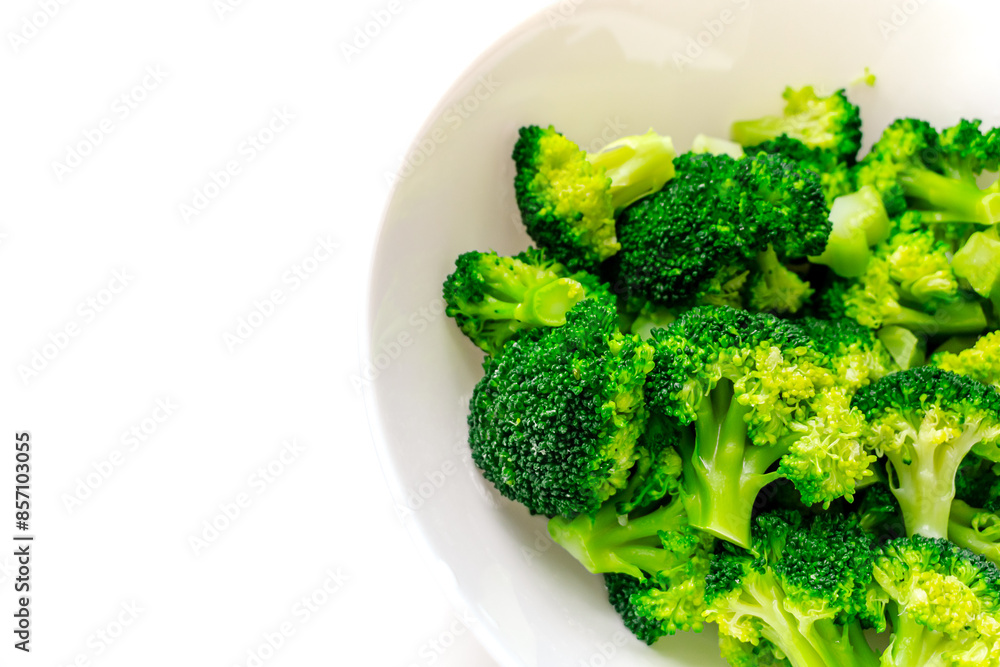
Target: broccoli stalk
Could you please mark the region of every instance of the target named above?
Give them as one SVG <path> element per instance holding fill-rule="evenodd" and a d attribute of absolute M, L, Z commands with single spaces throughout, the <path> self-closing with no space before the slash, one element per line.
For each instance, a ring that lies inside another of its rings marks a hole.
<path fill-rule="evenodd" d="M 889 375 L 862 389 L 855 395 L 854 404 L 866 417 L 864 437 L 872 450 L 886 458 L 890 487 L 900 504 L 908 534 L 939 538 L 947 537 L 951 507 L 956 491 L 955 480 L 961 462 L 973 449 L 979 455 L 994 461 L 1000 460 L 1000 393 L 968 378 L 930 366 L 924 366 Z"/>
<path fill-rule="evenodd" d="M 641 579 L 671 569 L 675 564 L 675 557 L 663 547 L 660 534 L 684 530 L 688 525 L 683 503 L 675 500 L 640 517 L 629 517 L 625 522 L 620 522 L 614 501 L 606 503 L 594 515 L 582 514 L 571 520 L 557 516 L 549 521 L 548 528 L 551 538 L 570 553 L 593 574 L 622 573 Z"/>
<path fill-rule="evenodd" d="M 980 297 L 989 298 L 1000 295 L 1000 237 L 995 226 L 984 232 L 977 232 L 971 235 L 965 243 L 954 255 L 951 266 L 955 276 L 965 281 Z"/>
<path fill-rule="evenodd" d="M 1000 517 L 995 512 L 995 502 L 994 509 L 978 509 L 961 500 L 955 500 L 952 504 L 949 520 L 948 531 L 948 539 L 958 545 L 984 557 L 996 564 L 1000 564 Z"/>
<path fill-rule="evenodd" d="M 885 240 L 889 235 L 890 223 L 886 209 L 877 191 L 873 186 L 866 186 L 853 193 L 840 196 L 833 201 L 830 214 L 832 229 L 826 248 L 820 256 L 809 257 L 811 262 L 828 266 L 840 277 L 857 277 L 865 274 L 871 255 L 870 247 Z"/>

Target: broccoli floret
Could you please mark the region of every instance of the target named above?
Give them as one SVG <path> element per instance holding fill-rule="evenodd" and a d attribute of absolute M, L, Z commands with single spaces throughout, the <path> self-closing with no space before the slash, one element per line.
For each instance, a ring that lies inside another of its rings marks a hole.
<path fill-rule="evenodd" d="M 875 554 L 873 538 L 848 516 L 834 513 L 818 515 L 811 519 L 794 512 L 774 512 L 755 518 L 752 549 L 748 550 L 729 544 L 722 544 L 714 557 L 706 583 L 707 619 L 718 622 L 721 635 L 752 644 L 765 640 L 778 648 L 794 667 L 878 667 L 879 659 L 864 637 L 865 627 L 885 629 L 884 598 L 873 583 L 872 566 Z"/>
<path fill-rule="evenodd" d="M 997 667 L 1000 663 L 1000 610 L 998 606 L 1000 573 L 992 563 L 944 539 L 915 536 L 890 541 L 880 549 L 875 559 L 874 577 L 891 600 L 888 608 L 893 627 L 893 640 L 882 657 L 883 667 L 932 667 L 950 665 L 965 667 Z"/>
<path fill-rule="evenodd" d="M 810 148 L 828 151 L 844 160 L 851 161 L 856 157 L 861 141 L 861 121 L 859 108 L 849 102 L 843 88 L 826 97 L 820 97 L 811 85 L 798 89 L 786 88 L 782 96 L 787 102 L 782 116 L 768 116 L 753 120 L 737 121 L 732 125 L 732 138 L 743 146 L 754 146 L 785 135 L 801 142 Z"/>
<path fill-rule="evenodd" d="M 781 261 L 822 253 L 831 227 L 815 173 L 796 170 L 793 165 L 766 153 L 736 161 L 728 156 L 686 153 L 675 160 L 677 175 L 660 191 L 626 208 L 618 220 L 618 234 L 622 247 L 619 280 L 627 294 L 665 306 L 689 306 L 703 299 L 706 285 L 726 283 L 755 264 L 759 253 L 772 246 Z"/>
<path fill-rule="evenodd" d="M 567 315 L 565 326 L 524 331 L 508 342 L 502 355 L 484 360 L 484 376 L 477 385 L 470 400 L 469 437 L 473 461 L 504 496 L 525 504 L 532 513 L 573 515 L 593 511 L 625 485 L 637 459 L 636 444 L 646 419 L 642 385 L 651 366 L 652 349 L 636 337 L 618 334 L 616 311 L 590 298 L 576 305 Z"/>
<path fill-rule="evenodd" d="M 931 363 L 945 370 L 968 376 L 984 384 L 990 385 L 1000 391 L 1000 331 L 995 331 L 982 336 L 973 347 L 958 353 L 940 352 L 932 356 Z"/>
<path fill-rule="evenodd" d="M 879 254 L 885 256 L 888 266 L 890 278 L 898 285 L 901 298 L 911 302 L 935 308 L 939 305 L 955 301 L 958 293 L 958 283 L 950 265 L 950 250 L 947 244 L 937 240 L 932 232 L 923 230 L 895 234 L 878 250 Z"/>
<path fill-rule="evenodd" d="M 886 240 L 890 230 L 890 221 L 881 197 L 872 186 L 864 186 L 856 192 L 839 196 L 831 203 L 830 217 L 832 230 L 825 249 L 821 255 L 810 257 L 811 262 L 828 266 L 840 277 L 858 277 L 865 273 L 872 255 L 871 247 Z"/>
<path fill-rule="evenodd" d="M 976 223 L 991 225 L 1000 221 L 1000 195 L 979 190 L 975 177 L 984 170 L 995 171 L 1000 161 L 1000 143 L 994 130 L 984 135 L 979 129 L 979 121 L 963 121 L 939 134 L 928 122 L 911 118 L 901 118 L 892 123 L 859 164 L 857 175 L 858 186 L 872 184 L 886 197 L 898 199 L 901 192 L 909 199 L 910 208 L 929 212 L 924 216 L 929 221 Z"/>
<path fill-rule="evenodd" d="M 640 197 L 658 190 L 673 176 L 673 160 L 675 153 L 670 139 L 650 132 L 645 135 L 631 136 L 615 141 L 599 153 L 588 154 L 551 127 L 528 126 L 521 129 L 513 153 L 516 171 L 515 196 L 527 231 L 536 244 L 572 270 L 594 270 L 599 263 L 616 253 L 620 247 L 615 235 L 615 213 Z"/>
<path fill-rule="evenodd" d="M 596 298 L 609 305 L 614 305 L 614 299 L 605 285 L 600 284 L 597 278 L 585 272 L 569 273 L 561 264 L 546 258 L 542 251 L 529 249 L 513 257 L 500 256 L 496 253 L 468 252 L 457 257 L 455 271 L 445 279 L 443 290 L 447 314 L 454 318 L 459 327 L 476 345 L 492 355 L 498 354 L 509 339 L 519 331 L 537 327 L 552 327 L 564 325 L 567 311 L 585 298 Z"/>
<path fill-rule="evenodd" d="M 992 461 L 1000 461 L 1000 394 L 988 387 L 968 378 L 930 366 L 924 366 L 889 375 L 862 389 L 855 395 L 853 403 L 865 416 L 866 421 L 863 436 L 872 451 L 886 458 L 891 488 L 901 506 L 908 534 L 919 534 L 929 537 L 947 537 L 950 506 L 955 496 L 955 478 L 962 461 L 971 451 Z"/>
<path fill-rule="evenodd" d="M 752 155 L 762 152 L 779 155 L 783 159 L 795 163 L 800 169 L 807 169 L 819 175 L 827 206 L 831 207 L 836 198 L 855 192 L 854 173 L 849 162 L 833 151 L 806 146 L 803 142 L 785 135 L 747 148 L 746 153 Z"/>
<path fill-rule="evenodd" d="M 811 339 L 814 349 L 827 357 L 827 365 L 831 367 L 842 383 L 855 390 L 885 376 L 894 369 L 893 360 L 879 338 L 872 330 L 848 318 L 826 320 L 807 317 L 796 322 Z"/>
<path fill-rule="evenodd" d="M 959 299 L 936 307 L 931 313 L 918 304 L 907 305 L 901 287 L 892 277 L 892 268 L 887 258 L 876 256 L 871 259 L 864 274 L 855 280 L 835 280 L 827 287 L 819 298 L 821 305 L 821 312 L 828 317 L 849 317 L 870 328 L 877 329 L 886 326 L 902 326 L 916 333 L 927 335 L 967 333 L 979 333 L 987 327 L 986 315 L 980 302 Z"/>
<path fill-rule="evenodd" d="M 692 526 L 746 547 L 749 543 L 750 518 L 756 497 L 766 485 L 779 478 L 791 480 L 807 504 L 826 503 L 841 497 L 851 498 L 857 483 L 872 473 L 867 468 L 874 458 L 863 451 L 859 438 L 861 416 L 850 408 L 851 388 L 834 374 L 831 360 L 815 349 L 815 343 L 802 328 L 772 316 L 724 308 L 699 307 L 688 311 L 666 329 L 653 331 L 654 369 L 647 379 L 646 396 L 653 413 L 678 425 L 675 440 L 684 461 L 682 492 Z"/>

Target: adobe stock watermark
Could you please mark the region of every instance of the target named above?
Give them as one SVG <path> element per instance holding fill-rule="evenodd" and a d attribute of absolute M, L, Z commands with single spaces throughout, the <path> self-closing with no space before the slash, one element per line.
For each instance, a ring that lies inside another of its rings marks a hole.
<path fill-rule="evenodd" d="M 156 398 L 153 407 L 146 416 L 122 432 L 119 438 L 120 448 L 115 448 L 106 456 L 92 463 L 89 470 L 75 479 L 72 491 L 62 493 L 61 499 L 66 510 L 71 515 L 89 499 L 137 452 L 174 416 L 179 406 L 172 398 Z"/>
<path fill-rule="evenodd" d="M 566 23 L 576 12 L 578 8 L 586 2 L 586 0 L 561 0 L 557 4 L 553 5 L 546 9 L 545 13 L 545 17 L 550 28 L 556 28 Z"/>
<path fill-rule="evenodd" d="M 370 11 L 369 16 L 364 22 L 355 26 L 350 38 L 340 42 L 339 47 L 345 61 L 349 64 L 380 37 L 383 33 L 408 6 L 412 4 L 412 0 L 388 0 L 384 6 Z"/>
<path fill-rule="evenodd" d="M 296 114 L 284 106 L 273 108 L 271 115 L 260 128 L 245 137 L 239 144 L 234 155 L 224 161 L 220 167 L 210 170 L 201 183 L 193 189 L 190 201 L 182 201 L 178 206 L 178 211 L 184 224 L 189 224 L 208 209 L 211 204 L 243 173 L 245 168 L 272 145 L 278 137 L 288 129 L 296 118 Z"/>
<path fill-rule="evenodd" d="M 399 166 L 394 170 L 384 172 L 384 179 L 387 186 L 392 188 L 397 182 L 407 179 L 437 151 L 438 147 L 447 142 L 451 133 L 458 129 L 485 103 L 489 100 L 503 84 L 490 74 L 481 76 L 473 91 L 447 109 L 442 116 L 443 125 L 437 124 L 405 157 L 401 157 Z"/>
<path fill-rule="evenodd" d="M 417 338 L 445 314 L 445 302 L 439 297 L 418 308 L 409 316 L 406 326 L 390 340 L 379 345 L 378 349 L 373 350 L 371 359 L 362 359 L 359 372 L 350 376 L 350 382 L 357 395 L 361 396 L 365 387 L 376 381 L 384 371 L 410 347 L 415 343 Z"/>
<path fill-rule="evenodd" d="M 52 170 L 57 182 L 61 183 L 81 166 L 115 131 L 125 121 L 165 82 L 169 74 L 159 65 L 149 65 L 144 70 L 139 80 L 114 98 L 109 106 L 109 111 L 103 118 L 82 130 L 79 138 L 67 144 L 60 159 L 53 160 L 51 164 Z"/>
<path fill-rule="evenodd" d="M 291 606 L 285 618 L 268 631 L 261 633 L 257 642 L 245 652 L 245 656 L 233 663 L 233 667 L 262 667 L 270 660 L 295 636 L 298 629 L 307 624 L 333 600 L 353 578 L 340 567 L 331 567 L 324 571 L 322 581 L 310 591 L 296 600 Z"/>
<path fill-rule="evenodd" d="M 212 5 L 213 10 L 216 14 L 217 18 L 221 21 L 225 20 L 227 17 L 238 9 L 245 5 L 246 0 L 213 0 Z"/>
<path fill-rule="evenodd" d="M 468 632 L 478 624 L 478 620 L 468 612 L 464 612 L 460 615 L 456 615 L 451 622 L 441 631 L 421 644 L 417 651 L 418 660 L 409 662 L 407 667 L 424 667 L 435 664 L 450 650 L 454 647 L 460 638 L 468 634 Z"/>
<path fill-rule="evenodd" d="M 45 341 L 29 352 L 27 360 L 17 365 L 15 369 L 23 384 L 27 386 L 54 363 L 85 330 L 96 321 L 98 317 L 108 309 L 133 282 L 134 277 L 128 268 L 112 270 L 111 277 L 103 287 L 77 304 L 75 315 L 64 324 L 47 334 Z"/>
<path fill-rule="evenodd" d="M 58 667 L 91 667 L 95 664 L 94 659 L 103 656 L 136 622 L 145 612 L 144 606 L 134 600 L 123 602 L 119 605 L 119 609 L 112 614 L 109 620 L 104 623 L 96 630 L 87 636 L 84 649 L 77 652 L 71 660 L 64 662 L 60 662 Z"/>
<path fill-rule="evenodd" d="M 673 63 L 676 70 L 680 72 L 691 66 L 726 32 L 727 28 L 736 22 L 738 17 L 738 11 L 745 11 L 751 4 L 751 0 L 731 0 L 731 4 L 735 6 L 737 11 L 731 8 L 724 8 L 714 17 L 702 21 L 703 30 L 688 39 L 683 51 L 674 51 L 673 56 Z"/>
<path fill-rule="evenodd" d="M 43 31 L 61 12 L 63 7 L 69 4 L 70 0 L 36 0 L 38 9 L 22 16 L 17 29 L 8 31 L 7 36 L 13 52 L 17 54 Z"/>
<path fill-rule="evenodd" d="M 891 36 L 905 26 L 909 21 L 923 6 L 927 4 L 928 0 L 904 0 L 903 2 L 893 5 L 892 10 L 887 18 L 877 20 L 877 25 L 884 40 L 888 40 Z"/>
<path fill-rule="evenodd" d="M 216 511 L 208 518 L 203 520 L 199 529 L 188 536 L 188 544 L 195 556 L 200 556 L 239 520 L 258 498 L 274 485 L 302 455 L 306 449 L 304 445 L 299 444 L 294 437 L 283 441 L 278 454 L 252 472 L 247 478 L 244 488 L 229 499 L 218 504 Z"/>
<path fill-rule="evenodd" d="M 247 314 L 239 318 L 232 329 L 224 332 L 223 341 L 229 352 L 233 353 L 248 340 L 287 303 L 290 295 L 296 292 L 328 262 L 333 258 L 340 246 L 330 234 L 318 237 L 308 252 L 282 273 L 279 283 L 264 295 L 254 300 Z"/>
<path fill-rule="evenodd" d="M 605 667 L 613 662 L 619 651 L 631 641 L 631 636 L 623 631 L 619 630 L 614 632 L 608 641 L 602 642 L 595 645 L 595 649 L 589 658 L 580 661 L 580 667 Z"/>

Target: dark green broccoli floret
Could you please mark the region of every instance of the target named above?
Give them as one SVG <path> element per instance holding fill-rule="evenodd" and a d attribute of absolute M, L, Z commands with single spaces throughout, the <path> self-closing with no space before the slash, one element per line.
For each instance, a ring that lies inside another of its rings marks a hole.
<path fill-rule="evenodd" d="M 640 197 L 660 189 L 673 175 L 672 159 L 675 155 L 671 141 L 652 132 L 617 140 L 598 153 L 588 154 L 551 127 L 528 126 L 521 129 L 513 154 L 516 169 L 515 194 L 528 235 L 554 258 L 574 270 L 594 270 L 599 263 L 616 253 L 619 247 L 615 234 L 615 213 Z"/>
<path fill-rule="evenodd" d="M 950 507 L 955 495 L 955 478 L 962 460 L 971 452 L 993 461 L 1000 461 L 1000 393 L 968 378 L 930 366 L 924 366 L 889 375 L 862 389 L 855 395 L 854 404 L 865 416 L 864 438 L 872 451 L 886 458 L 890 485 L 901 506 L 908 534 L 919 534 L 929 537 L 947 537 Z"/>
<path fill-rule="evenodd" d="M 791 480 L 807 504 L 828 503 L 840 497 L 851 497 L 858 482 L 871 474 L 867 467 L 874 458 L 864 452 L 859 439 L 861 417 L 849 407 L 853 389 L 835 374 L 832 359 L 816 350 L 814 342 L 802 328 L 772 316 L 724 308 L 699 307 L 686 312 L 667 329 L 653 331 L 654 369 L 647 379 L 646 396 L 653 414 L 676 423 L 679 435 L 674 438 L 684 461 L 682 492 L 692 526 L 735 543 L 748 546 L 751 513 L 759 492 L 779 477 Z"/>
<path fill-rule="evenodd" d="M 888 608 L 893 628 L 893 640 L 882 657 L 882 667 L 929 667 L 951 665 L 962 667 L 1000 667 L 1000 571 L 990 562 L 944 539 L 915 536 L 890 541 L 880 549 L 875 559 L 874 577 L 891 601 Z"/>
<path fill-rule="evenodd" d="M 801 142 L 810 148 L 828 151 L 845 161 L 851 161 L 855 158 L 861 144 L 861 121 L 859 108 L 848 101 L 844 89 L 839 90 L 826 97 L 820 97 L 811 85 L 797 90 L 787 87 L 782 96 L 787 102 L 782 116 L 768 116 L 753 120 L 737 121 L 732 126 L 732 138 L 744 146 L 754 146 L 785 135 Z"/>
<path fill-rule="evenodd" d="M 627 483 L 629 474 L 637 459 L 636 443 L 645 422 L 643 383 L 651 365 L 652 350 L 636 337 L 620 335 L 617 330 L 617 313 L 598 301 L 588 299 L 576 305 L 567 315 L 565 326 L 524 331 L 508 342 L 502 355 L 484 360 L 484 376 L 478 383 L 470 400 L 469 437 L 473 460 L 502 494 L 527 506 L 532 513 L 573 515 L 593 511 Z"/>
<path fill-rule="evenodd" d="M 624 210 L 617 223 L 621 245 L 619 279 L 627 295 L 644 299 L 666 307 L 697 304 L 709 285 L 725 283 L 757 264 L 758 254 L 772 247 L 779 261 L 822 253 L 831 227 L 816 174 L 798 169 L 776 156 L 763 154 L 738 160 L 723 155 L 685 153 L 675 160 L 677 174 L 661 191 L 643 199 Z"/>
<path fill-rule="evenodd" d="M 984 135 L 979 129 L 979 121 L 963 121 L 939 134 L 927 121 L 903 117 L 892 123 L 859 164 L 857 175 L 858 186 L 872 184 L 888 199 L 899 202 L 901 192 L 908 199 L 909 208 L 927 212 L 923 215 L 929 221 L 976 223 L 992 225 L 1000 220 L 1000 196 L 980 190 L 976 184 L 976 176 L 984 170 L 995 171 L 1000 163 L 1000 141 L 995 130 Z M 892 209 L 891 214 L 900 212 Z"/>
<path fill-rule="evenodd" d="M 851 163 L 833 151 L 806 146 L 803 142 L 785 135 L 778 137 L 747 148 L 746 153 L 752 155 L 762 152 L 779 155 L 783 159 L 794 163 L 800 168 L 812 171 L 819 175 L 821 185 L 828 207 L 832 206 L 835 198 L 855 192 L 854 174 Z"/>
<path fill-rule="evenodd" d="M 605 285 L 600 284 L 597 278 L 585 272 L 570 273 L 560 264 L 546 258 L 542 251 L 530 249 L 513 257 L 501 256 L 496 253 L 467 252 L 458 257 L 455 270 L 444 282 L 443 292 L 447 314 L 455 319 L 461 330 L 478 346 L 490 354 L 498 354 L 509 339 L 519 331 L 532 328 L 562 326 L 568 311 L 584 298 L 597 298 L 613 307 L 614 299 Z"/>
<path fill-rule="evenodd" d="M 794 512 L 774 512 L 759 516 L 754 520 L 753 542 L 750 550 L 722 543 L 714 558 L 706 582 L 707 619 L 719 623 L 720 634 L 752 645 L 764 639 L 776 646 L 794 667 L 878 667 L 879 659 L 864 637 L 864 628 L 885 629 L 884 601 L 873 581 L 872 566 L 875 554 L 873 538 L 848 516 L 835 513 L 818 515 L 811 519 Z"/>

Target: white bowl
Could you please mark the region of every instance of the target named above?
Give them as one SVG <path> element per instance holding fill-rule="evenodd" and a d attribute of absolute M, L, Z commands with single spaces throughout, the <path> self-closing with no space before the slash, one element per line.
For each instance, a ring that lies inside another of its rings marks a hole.
<path fill-rule="evenodd" d="M 442 312 L 441 284 L 459 253 L 474 249 L 514 253 L 528 246 L 513 197 L 511 151 L 521 125 L 551 124 L 586 149 L 595 149 L 615 137 L 653 129 L 671 136 L 683 151 L 697 132 L 726 137 L 731 120 L 779 111 L 783 86 L 811 84 L 829 92 L 859 78 L 867 65 L 878 77 L 877 87 L 852 86 L 849 96 L 862 106 L 868 143 L 896 116 L 917 115 L 936 123 L 952 123 L 962 114 L 1000 123 L 1000 41 L 993 36 L 999 11 L 985 3 L 939 3 L 926 0 L 825 0 L 766 2 L 759 0 L 630 0 L 567 0 L 520 26 L 481 57 L 454 86 L 422 129 L 386 212 L 372 269 L 367 327 L 361 347 L 373 436 L 394 497 L 413 534 L 427 549 L 455 603 L 474 614 L 476 634 L 502 665 L 581 666 L 616 664 L 635 666 L 721 666 L 714 631 L 665 638 L 651 648 L 629 635 L 608 603 L 601 578 L 588 573 L 548 540 L 545 520 L 502 498 L 472 464 L 466 443 L 467 400 L 481 373 L 481 355 Z"/>

